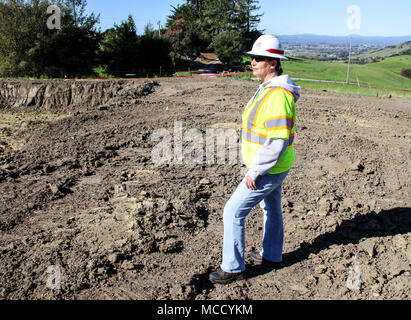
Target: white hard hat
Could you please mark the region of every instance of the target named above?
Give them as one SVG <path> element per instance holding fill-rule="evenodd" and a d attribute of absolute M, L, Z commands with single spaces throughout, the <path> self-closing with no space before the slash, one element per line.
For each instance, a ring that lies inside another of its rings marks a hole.
<path fill-rule="evenodd" d="M 255 42 L 253 46 L 252 51 L 247 52 L 248 55 L 263 56 L 274 58 L 278 58 L 288 60 L 285 56 L 283 47 L 278 38 L 270 34 L 266 34 L 259 37 Z"/>

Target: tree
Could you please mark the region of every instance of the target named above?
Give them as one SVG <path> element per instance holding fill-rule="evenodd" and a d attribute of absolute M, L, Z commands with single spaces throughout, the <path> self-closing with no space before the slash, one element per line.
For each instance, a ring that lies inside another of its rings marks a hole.
<path fill-rule="evenodd" d="M 235 11 L 235 2 L 232 0 L 208 0 L 204 5 L 202 14 L 201 27 L 202 31 L 211 43 L 212 39 L 219 34 L 224 31 L 235 29 L 234 21 Z"/>
<path fill-rule="evenodd" d="M 173 69 L 172 61 L 170 56 L 171 46 L 170 42 L 165 38 L 159 37 L 157 33 L 153 33 L 149 34 L 146 34 L 141 37 L 139 41 L 139 47 L 140 57 L 138 69 L 139 69 L 139 73 L 143 76 L 152 76 L 157 75 L 161 72 L 161 75 L 170 75 L 174 74 Z"/>
<path fill-rule="evenodd" d="M 252 46 L 254 41 L 262 34 L 257 28 L 263 14 L 254 13 L 262 8 L 258 6 L 258 1 L 252 0 L 238 0 L 236 1 L 238 9 L 235 11 L 237 12 L 236 21 L 237 28 L 242 31 L 243 36 L 244 40 L 244 46 L 248 48 Z"/>
<path fill-rule="evenodd" d="M 169 41 L 171 45 L 171 56 L 175 65 L 179 59 L 183 58 L 187 58 L 194 59 L 200 55 L 202 46 L 202 41 L 198 33 L 198 31 L 194 25 L 181 18 L 182 19 L 175 20 L 170 26 L 165 34 L 165 36 Z"/>
<path fill-rule="evenodd" d="M 179 34 L 179 37 L 172 42 L 184 42 L 186 45 L 173 45 L 174 51 L 182 56 L 187 54 L 187 50 L 192 54 L 199 52 L 210 51 L 214 51 L 214 38 L 224 32 L 234 30 L 240 32 L 243 42 L 248 44 L 254 40 L 260 33 L 256 29 L 262 15 L 254 13 L 260 9 L 256 0 L 187 0 L 186 4 L 180 6 L 174 7 L 172 13 L 168 18 L 167 25 L 169 34 Z M 196 51 L 192 46 L 196 46 Z"/>
<path fill-rule="evenodd" d="M 187 0 L 187 5 L 189 5 L 193 13 L 196 18 L 200 18 L 201 16 L 202 9 L 204 4 L 205 4 L 207 0 Z"/>
<path fill-rule="evenodd" d="M 181 5 L 177 5 L 176 7 L 172 6 L 172 11 L 170 16 L 168 16 L 166 24 L 167 29 L 171 27 L 175 22 L 176 21 L 182 19 L 186 22 L 190 24 L 193 24 L 198 23 L 198 19 L 202 18 L 201 17 L 201 11 L 197 11 L 197 6 L 196 4 L 192 4 L 191 1 L 187 1 L 187 4 Z"/>
<path fill-rule="evenodd" d="M 261 20 L 262 14 L 254 14 L 252 13 L 259 10 L 262 8 L 257 5 L 258 1 L 254 0 L 235 0 L 236 10 L 236 14 L 235 19 L 237 27 L 245 33 L 251 33 L 257 30 L 257 27 Z"/>
<path fill-rule="evenodd" d="M 106 66 L 106 72 L 116 76 L 123 76 L 127 73 L 135 73 L 138 68 L 138 62 L 141 58 L 139 51 L 138 42 L 139 41 L 134 21 L 131 15 L 129 15 L 127 20 L 122 22 L 120 25 L 116 25 L 112 28 L 106 31 L 103 35 L 99 50 L 100 63 Z"/>
<path fill-rule="evenodd" d="M 85 13 L 86 0 L 71 0 L 59 1 L 37 0 L 3 0 L 0 4 L 0 57 L 0 73 L 4 76 L 22 76 L 26 75 L 38 77 L 42 75 L 53 77 L 90 75 L 95 61 L 99 38 L 99 34 L 94 27 L 99 19 L 92 14 L 88 16 Z M 47 9 L 50 4 L 57 4 L 61 9 L 61 30 L 49 30 L 46 23 L 48 18 Z"/>
<path fill-rule="evenodd" d="M 198 0 L 196 1 L 187 1 L 187 4 L 174 7 L 172 5 L 172 14 L 168 17 L 166 25 L 167 30 L 165 36 L 171 44 L 171 54 L 174 65 L 182 58 L 189 58 L 194 59 L 210 44 L 202 38 L 200 26 L 201 16 L 201 9 L 202 3 L 206 0 Z"/>
<path fill-rule="evenodd" d="M 28 68 L 25 73 L 33 76 L 45 75 L 49 77 L 78 77 L 93 75 L 93 68 L 97 63 L 97 57 L 96 53 L 100 39 L 100 36 L 95 27 L 99 19 L 93 14 L 89 15 L 85 15 L 86 0 L 56 1 L 61 9 L 62 18 L 61 30 L 47 30 L 36 42 L 34 47 L 29 50 L 28 57 Z"/>
<path fill-rule="evenodd" d="M 233 65 L 240 61 L 243 51 L 243 39 L 240 31 L 234 30 L 228 31 L 223 31 L 213 39 L 213 44 L 217 55 L 220 61 L 224 64 L 229 65 Z"/>
<path fill-rule="evenodd" d="M 70 78 L 77 77 L 88 76 L 93 74 L 92 68 L 97 64 L 97 59 L 96 52 L 98 48 L 99 38 L 95 31 L 87 28 L 77 27 L 74 25 L 68 25 L 58 32 L 49 37 L 42 37 L 28 53 L 28 63 L 24 74 L 32 75 L 37 77 L 44 75 L 52 78 L 59 77 L 66 77 Z"/>
<path fill-rule="evenodd" d="M 46 9 L 48 5 L 48 1 L 37 1 L 11 0 L 7 1 L 3 0 L 0 3 L 0 74 L 4 76 L 16 76 L 21 75 L 22 71 L 27 65 L 27 53 L 34 45 L 37 40 L 47 31 L 46 24 Z M 44 24 L 38 22 L 44 20 Z"/>

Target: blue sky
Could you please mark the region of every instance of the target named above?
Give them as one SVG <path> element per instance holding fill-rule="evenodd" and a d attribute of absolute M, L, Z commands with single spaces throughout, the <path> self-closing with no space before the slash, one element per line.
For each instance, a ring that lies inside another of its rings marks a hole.
<path fill-rule="evenodd" d="M 259 5 L 261 6 L 260 13 L 265 13 L 258 28 L 277 35 L 311 33 L 315 34 L 343 36 L 350 34 L 357 34 L 365 36 L 398 36 L 411 35 L 411 0 L 393 0 L 389 1 L 373 0 L 341 0 L 337 1 L 327 0 L 300 0 L 288 1 L 260 0 Z M 119 24 L 131 14 L 136 23 L 138 33 L 142 33 L 146 24 L 151 23 L 156 29 L 158 20 L 164 25 L 171 12 L 171 7 L 186 3 L 186 0 L 88 0 L 87 10 L 100 15 L 100 26 L 102 31 L 113 26 L 115 22 Z M 347 12 L 349 6 L 355 6 L 353 11 Z"/>

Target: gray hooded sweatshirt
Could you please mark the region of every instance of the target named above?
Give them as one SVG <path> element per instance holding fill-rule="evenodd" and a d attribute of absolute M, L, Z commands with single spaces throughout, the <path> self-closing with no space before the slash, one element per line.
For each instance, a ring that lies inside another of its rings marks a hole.
<path fill-rule="evenodd" d="M 267 139 L 266 143 L 262 146 L 247 173 L 253 180 L 257 180 L 258 177 L 265 175 L 268 171 L 272 169 L 281 158 L 288 146 L 289 142 L 288 140 L 280 139 Z M 277 87 L 281 87 L 293 93 L 296 103 L 300 97 L 300 87 L 292 81 L 288 75 L 283 75 L 272 78 L 268 81 L 261 84 L 252 99 L 256 99 L 263 90 L 269 87 L 275 88 Z"/>

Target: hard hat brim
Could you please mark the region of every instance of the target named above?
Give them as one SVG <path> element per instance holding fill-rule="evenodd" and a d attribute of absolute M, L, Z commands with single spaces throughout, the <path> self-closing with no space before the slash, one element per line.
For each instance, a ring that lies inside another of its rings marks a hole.
<path fill-rule="evenodd" d="M 262 56 L 272 58 L 279 58 L 284 60 L 288 60 L 288 58 L 284 55 L 279 54 L 275 53 L 271 53 L 264 51 L 252 51 L 254 50 L 248 52 L 244 52 L 249 55 Z"/>

